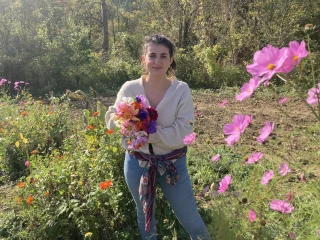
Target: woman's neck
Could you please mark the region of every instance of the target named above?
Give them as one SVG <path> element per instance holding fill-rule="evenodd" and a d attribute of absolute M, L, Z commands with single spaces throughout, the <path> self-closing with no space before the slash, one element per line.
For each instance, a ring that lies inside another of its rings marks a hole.
<path fill-rule="evenodd" d="M 146 75 L 145 80 L 145 84 L 150 86 L 151 87 L 162 89 L 160 88 L 166 88 L 171 84 L 172 80 L 172 78 L 168 78 L 165 76 L 154 76 Z"/>

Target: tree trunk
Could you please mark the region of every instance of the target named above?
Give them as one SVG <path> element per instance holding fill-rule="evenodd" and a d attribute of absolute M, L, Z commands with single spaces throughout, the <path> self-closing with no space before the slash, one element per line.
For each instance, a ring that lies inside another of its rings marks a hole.
<path fill-rule="evenodd" d="M 105 60 L 107 59 L 107 55 L 109 48 L 109 42 L 108 25 L 108 16 L 107 9 L 106 0 L 101 0 L 101 21 L 103 29 L 103 34 L 102 51 L 102 59 Z"/>

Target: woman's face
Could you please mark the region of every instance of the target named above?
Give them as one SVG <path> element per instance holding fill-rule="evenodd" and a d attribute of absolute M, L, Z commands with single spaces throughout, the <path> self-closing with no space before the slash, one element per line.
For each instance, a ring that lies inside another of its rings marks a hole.
<path fill-rule="evenodd" d="M 166 73 L 170 66 L 174 58 L 170 57 L 169 50 L 166 46 L 159 44 L 151 44 L 146 48 L 146 52 L 144 56 L 142 56 L 142 61 L 147 71 L 150 76 L 166 76 Z"/>

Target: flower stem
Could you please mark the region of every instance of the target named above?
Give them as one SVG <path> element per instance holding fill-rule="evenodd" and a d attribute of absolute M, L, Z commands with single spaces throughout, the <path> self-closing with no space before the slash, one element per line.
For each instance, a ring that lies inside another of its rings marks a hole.
<path fill-rule="evenodd" d="M 303 102 L 311 111 L 315 116 L 320 123 L 320 112 L 319 115 L 317 114 L 313 108 L 313 107 L 310 106 L 305 99 L 303 95 L 292 82 L 287 79 L 279 74 L 275 74 L 282 80 L 285 81 L 293 87 L 298 94 L 300 98 Z"/>
<path fill-rule="evenodd" d="M 310 40 L 311 42 L 310 37 L 308 33 L 307 38 L 308 54 L 309 59 L 310 57 L 311 68 L 311 72 L 314 84 L 314 85 L 317 89 L 317 83 L 315 78 L 315 74 L 313 62 L 310 46 Z M 318 106 L 318 115 L 320 118 L 320 94 L 317 94 L 318 102 L 319 103 Z"/>

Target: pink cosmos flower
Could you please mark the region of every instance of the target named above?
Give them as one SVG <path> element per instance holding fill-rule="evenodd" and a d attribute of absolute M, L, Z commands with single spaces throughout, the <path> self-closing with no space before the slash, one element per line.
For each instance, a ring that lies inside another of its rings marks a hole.
<path fill-rule="evenodd" d="M 261 182 L 263 185 L 267 185 L 272 178 L 273 178 L 274 174 L 272 170 L 265 172 L 262 178 Z"/>
<path fill-rule="evenodd" d="M 291 232 L 287 235 L 289 235 L 290 239 L 295 239 L 295 235 L 294 232 Z"/>
<path fill-rule="evenodd" d="M 305 182 L 306 180 L 305 174 L 303 172 L 300 176 L 300 182 Z"/>
<path fill-rule="evenodd" d="M 25 164 L 26 167 L 30 166 L 29 165 L 29 161 L 26 161 Z"/>
<path fill-rule="evenodd" d="M 287 98 L 283 98 L 278 101 L 278 102 L 280 105 L 287 101 Z"/>
<path fill-rule="evenodd" d="M 286 200 L 287 202 L 291 202 L 292 201 L 294 196 L 294 192 L 288 192 L 286 195 Z"/>
<path fill-rule="evenodd" d="M 0 80 L 0 86 L 4 85 L 7 81 L 7 79 L 3 78 Z"/>
<path fill-rule="evenodd" d="M 270 45 L 268 45 L 261 50 L 262 51 L 257 51 L 254 55 L 253 64 L 247 65 L 247 71 L 254 76 L 262 76 L 260 83 L 265 81 L 271 79 L 274 74 L 282 72 L 286 73 L 290 72 L 293 68 L 292 63 L 287 55 L 288 48 L 284 48 L 280 49 L 274 47 Z"/>
<path fill-rule="evenodd" d="M 223 107 L 228 103 L 228 100 L 223 100 L 220 104 L 220 105 L 218 106 Z"/>
<path fill-rule="evenodd" d="M 216 162 L 220 160 L 219 159 L 221 158 L 221 155 L 219 154 L 217 154 L 211 158 L 212 162 Z"/>
<path fill-rule="evenodd" d="M 195 141 L 196 133 L 193 132 L 193 133 L 186 135 L 183 140 L 184 144 L 188 145 Z"/>
<path fill-rule="evenodd" d="M 270 208 L 273 210 L 280 212 L 284 214 L 288 214 L 292 212 L 294 209 L 295 208 L 291 206 L 288 202 L 281 200 L 275 200 L 271 202 L 270 203 Z"/>
<path fill-rule="evenodd" d="M 315 88 L 311 88 L 308 92 L 309 97 L 306 99 L 307 103 L 311 105 L 315 105 L 315 107 L 318 103 L 320 96 L 320 83 L 318 83 L 318 87 L 317 89 Z"/>
<path fill-rule="evenodd" d="M 254 222 L 256 219 L 256 212 L 254 210 L 250 209 L 249 214 L 249 218 L 250 222 Z"/>
<path fill-rule="evenodd" d="M 238 114 L 233 117 L 232 123 L 225 124 L 223 130 L 225 135 L 230 135 L 229 137 L 225 139 L 225 140 L 229 146 L 232 146 L 235 142 L 239 141 L 241 133 L 243 133 L 247 127 L 252 121 L 252 117 L 248 115 L 246 115 Z"/>
<path fill-rule="evenodd" d="M 262 157 L 264 155 L 260 152 L 256 152 L 258 153 L 254 153 L 249 157 L 247 162 L 245 163 L 248 164 L 252 164 L 259 161 Z"/>
<path fill-rule="evenodd" d="M 306 46 L 305 41 L 301 41 L 301 44 L 300 44 L 296 41 L 291 41 L 289 44 L 289 50 L 287 53 L 290 59 L 292 60 L 294 65 L 299 64 L 302 58 L 303 58 L 307 57 L 308 53 L 307 49 L 306 51 Z"/>
<path fill-rule="evenodd" d="M 254 77 L 249 80 L 249 83 L 245 83 L 241 88 L 241 93 L 237 95 L 236 96 L 236 100 L 241 101 L 242 101 L 247 98 L 250 97 L 259 85 L 260 79 L 259 77 Z"/>
<path fill-rule="evenodd" d="M 221 193 L 225 192 L 228 188 L 229 184 L 233 183 L 232 182 L 232 180 L 231 175 L 226 175 L 221 181 L 219 184 L 219 188 L 218 192 Z"/>
<path fill-rule="evenodd" d="M 232 134 L 228 137 L 225 139 L 226 143 L 230 146 L 231 146 L 235 143 L 239 141 L 240 137 L 240 133 L 235 133 L 233 134 Z"/>
<path fill-rule="evenodd" d="M 278 169 L 280 174 L 283 176 L 284 176 L 291 171 L 288 165 L 289 164 L 284 163 L 280 165 L 279 169 Z"/>
<path fill-rule="evenodd" d="M 265 124 L 263 128 L 261 129 L 260 134 L 257 138 L 257 141 L 261 144 L 265 141 L 266 141 L 269 136 L 272 132 L 274 128 L 274 123 L 270 124 L 270 122 L 265 122 Z"/>
<path fill-rule="evenodd" d="M 209 188 L 209 185 L 207 185 L 203 190 L 203 195 L 208 192 Z"/>

